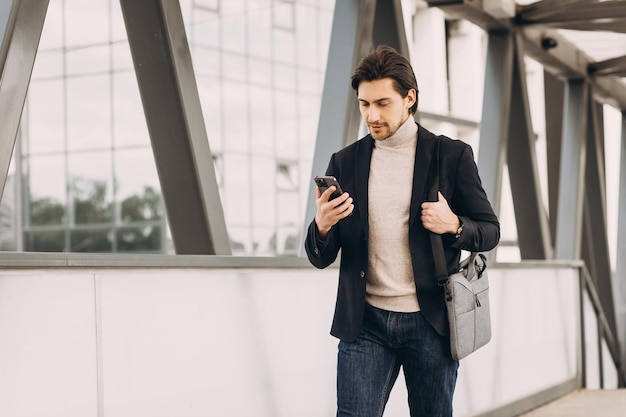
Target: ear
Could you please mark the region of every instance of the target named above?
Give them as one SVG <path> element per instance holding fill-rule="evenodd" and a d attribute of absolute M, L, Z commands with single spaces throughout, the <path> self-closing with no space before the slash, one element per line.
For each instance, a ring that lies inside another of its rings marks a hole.
<path fill-rule="evenodd" d="M 407 102 L 407 108 L 409 108 L 409 109 L 415 104 L 416 100 L 416 94 L 417 94 L 415 89 L 410 89 L 408 92 L 406 97 L 408 101 Z"/>

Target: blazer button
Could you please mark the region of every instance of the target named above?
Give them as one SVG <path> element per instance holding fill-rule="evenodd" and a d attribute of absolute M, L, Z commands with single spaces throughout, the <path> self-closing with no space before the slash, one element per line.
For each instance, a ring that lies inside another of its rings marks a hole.
<path fill-rule="evenodd" d="M 364 278 L 366 274 L 364 273 L 366 272 L 362 271 L 360 273 L 360 277 L 363 278 Z"/>

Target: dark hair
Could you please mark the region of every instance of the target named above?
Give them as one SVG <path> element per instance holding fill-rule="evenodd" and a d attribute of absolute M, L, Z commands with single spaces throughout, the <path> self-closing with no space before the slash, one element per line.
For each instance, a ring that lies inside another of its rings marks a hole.
<path fill-rule="evenodd" d="M 354 72 L 351 79 L 352 88 L 358 93 L 358 86 L 363 81 L 372 81 L 390 77 L 393 81 L 394 88 L 403 98 L 407 97 L 409 90 L 413 88 L 416 92 L 416 101 L 413 106 L 409 109 L 411 114 L 415 113 L 417 109 L 417 104 L 418 87 L 414 72 L 409 61 L 392 47 L 385 45 L 379 45 L 376 50 L 361 60 Z"/>

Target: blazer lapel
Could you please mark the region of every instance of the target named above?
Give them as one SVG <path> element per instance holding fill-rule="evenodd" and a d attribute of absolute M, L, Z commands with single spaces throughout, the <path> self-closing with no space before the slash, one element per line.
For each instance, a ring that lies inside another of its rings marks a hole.
<path fill-rule="evenodd" d="M 355 200 L 364 230 L 365 236 L 367 239 L 369 232 L 368 207 L 368 183 L 372 152 L 373 152 L 374 140 L 370 135 L 368 135 L 360 141 L 358 145 L 355 160 Z"/>
<path fill-rule="evenodd" d="M 420 211 L 421 204 L 427 180 L 431 158 L 436 138 L 430 131 L 418 124 L 418 134 L 413 179 L 413 184 L 410 210 L 409 225 L 413 224 Z"/>

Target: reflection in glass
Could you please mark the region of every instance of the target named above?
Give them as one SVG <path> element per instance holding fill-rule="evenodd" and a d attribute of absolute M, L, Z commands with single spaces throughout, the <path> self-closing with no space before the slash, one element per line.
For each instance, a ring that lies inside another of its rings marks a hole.
<path fill-rule="evenodd" d="M 81 77 L 72 77 L 67 79 L 67 132 L 68 150 L 107 149 L 111 148 L 111 131 L 110 88 L 111 78 L 109 74 L 95 76 Z"/>
<path fill-rule="evenodd" d="M 73 197 L 74 223 L 79 224 L 89 224 L 106 223 L 112 221 L 112 206 L 109 198 L 107 198 L 107 183 L 104 181 L 92 180 L 74 177 L 70 185 L 70 190 Z"/>
<path fill-rule="evenodd" d="M 159 250 L 162 246 L 161 237 L 161 227 L 148 225 L 143 227 L 123 228 L 117 230 L 116 236 L 117 252 L 154 252 Z"/>
<path fill-rule="evenodd" d="M 65 160 L 64 155 L 47 155 L 45 156 L 32 156 L 29 160 L 28 166 L 29 170 L 28 178 L 29 182 L 29 212 L 27 216 L 27 224 L 36 225 L 59 225 L 64 223 L 65 213 L 66 191 Z"/>
<path fill-rule="evenodd" d="M 120 5 L 109 1 L 95 3 L 82 0 L 51 0 L 22 120 L 24 206 L 16 208 L 24 215 L 24 249 L 50 251 L 118 251 L 165 252 L 170 246 L 162 196 Z M 278 192 L 303 200 L 310 184 L 300 178 L 310 168 L 334 1 L 214 0 L 181 0 L 181 10 L 185 23 L 207 135 L 214 158 L 227 226 L 235 254 L 289 254 L 292 224 L 302 224 L 302 203 L 286 205 L 278 214 Z"/>
<path fill-rule="evenodd" d="M 52 152 L 63 152 L 65 148 L 64 103 L 63 84 L 57 79 L 43 81 L 32 80 L 29 86 L 28 98 L 26 102 L 22 118 L 22 123 L 28 126 L 26 138 L 23 145 L 24 153 L 29 154 Z"/>
<path fill-rule="evenodd" d="M 26 232 L 24 238 L 25 251 L 40 252 L 63 252 L 65 249 L 65 232 L 61 230 L 54 231 L 46 231 Z"/>
<path fill-rule="evenodd" d="M 85 229 L 87 230 L 75 230 L 70 233 L 70 252 L 112 252 L 112 245 L 111 232 L 108 230 L 101 230 L 97 229 L 93 230 Z"/>
<path fill-rule="evenodd" d="M 73 206 L 73 222 L 77 224 L 94 224 L 111 222 L 113 218 L 112 213 L 112 195 L 111 152 L 101 152 L 79 153 L 68 156 L 68 167 L 70 175 L 69 182 L 69 189 Z"/>

